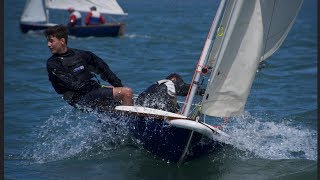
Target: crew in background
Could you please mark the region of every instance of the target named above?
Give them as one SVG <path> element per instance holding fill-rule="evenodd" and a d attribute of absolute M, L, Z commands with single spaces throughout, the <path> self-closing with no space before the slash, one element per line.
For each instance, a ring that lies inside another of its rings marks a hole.
<path fill-rule="evenodd" d="M 74 8 L 70 7 L 69 9 L 68 7 L 68 12 L 70 13 L 69 18 L 68 26 L 69 24 L 69 26 L 82 25 L 82 17 L 80 12 L 75 10 Z"/>
<path fill-rule="evenodd" d="M 89 11 L 85 19 L 85 24 L 88 25 L 94 25 L 105 24 L 106 22 L 105 18 L 102 16 L 100 12 L 98 12 L 96 7 L 94 6 L 93 5 L 90 9 L 90 13 Z"/>

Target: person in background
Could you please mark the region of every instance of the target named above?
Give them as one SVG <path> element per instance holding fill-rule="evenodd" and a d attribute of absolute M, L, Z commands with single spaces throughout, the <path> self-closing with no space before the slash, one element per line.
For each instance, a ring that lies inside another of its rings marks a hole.
<path fill-rule="evenodd" d="M 57 93 L 63 95 L 63 99 L 73 106 L 80 109 L 88 109 L 109 110 L 120 104 L 129 106 L 133 105 L 133 94 L 131 88 L 125 87 L 115 73 L 112 72 L 107 64 L 100 58 L 91 52 L 77 49 L 69 48 L 68 45 L 68 35 L 67 28 L 62 25 L 56 25 L 47 29 L 44 34 L 47 39 L 47 45 L 53 55 L 47 60 L 47 68 L 49 80 Z M 100 75 L 101 79 L 110 83 L 113 86 L 102 86 L 97 78 L 95 74 Z M 96 80 L 93 79 L 95 76 Z"/>
<path fill-rule="evenodd" d="M 93 5 L 90 9 L 90 13 L 89 11 L 85 19 L 85 24 L 88 25 L 92 25 L 105 24 L 106 22 L 105 18 L 99 13 L 101 12 L 98 12 L 96 7 L 94 6 Z"/>
<path fill-rule="evenodd" d="M 79 11 L 76 11 L 74 8 L 70 7 L 69 9 L 68 7 L 68 12 L 70 13 L 69 18 L 68 26 L 69 24 L 69 26 L 82 25 L 82 17 Z"/>
<path fill-rule="evenodd" d="M 176 113 L 179 111 L 180 107 L 177 101 L 177 96 L 187 96 L 190 85 L 185 83 L 179 74 L 175 73 L 173 73 L 169 75 L 169 76 L 162 80 L 160 80 L 150 86 L 137 97 L 135 105 L 140 106 L 151 108 L 158 109 L 170 112 Z M 198 88 L 197 95 L 199 95 L 204 96 L 204 91 L 206 90 Z"/>

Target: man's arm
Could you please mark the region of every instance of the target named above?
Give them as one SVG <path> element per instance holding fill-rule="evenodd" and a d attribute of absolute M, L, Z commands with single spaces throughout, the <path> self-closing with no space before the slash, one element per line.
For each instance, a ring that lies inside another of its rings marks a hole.
<path fill-rule="evenodd" d="M 178 87 L 177 94 L 179 96 L 187 96 L 190 86 L 190 84 L 184 84 L 180 87 Z M 205 92 L 205 89 L 202 89 L 198 86 L 196 93 L 196 95 L 198 95 L 203 96 Z"/>
<path fill-rule="evenodd" d="M 90 11 L 86 16 L 84 21 L 86 25 L 89 25 L 90 18 L 92 17 L 92 13 Z"/>
<path fill-rule="evenodd" d="M 100 20 L 101 24 L 105 24 L 106 22 L 105 18 L 101 15 L 100 16 Z"/>
<path fill-rule="evenodd" d="M 90 57 L 88 58 L 89 60 L 88 64 L 92 67 L 93 72 L 100 75 L 101 79 L 110 83 L 112 86 L 117 87 L 123 87 L 123 85 L 121 81 L 117 76 L 102 59 L 97 56 L 91 52 L 87 51 L 87 52 Z"/>

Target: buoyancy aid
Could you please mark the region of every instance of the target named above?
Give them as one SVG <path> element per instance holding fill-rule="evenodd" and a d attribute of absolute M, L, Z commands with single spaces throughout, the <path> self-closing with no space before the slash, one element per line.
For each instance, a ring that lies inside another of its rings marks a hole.
<path fill-rule="evenodd" d="M 88 90 L 86 90 L 82 93 L 70 91 L 66 91 L 63 95 L 63 99 L 67 101 L 68 103 L 72 105 L 78 102 L 81 96 L 82 96 L 88 92 L 89 92 L 93 89 L 101 86 L 96 82 L 97 81 L 91 80 L 95 76 L 88 70 L 88 66 L 87 62 L 83 59 L 79 53 L 77 53 L 73 56 L 71 56 L 61 57 L 61 62 L 64 68 L 78 80 L 82 81 L 83 82 L 87 82 L 92 85 L 92 89 L 85 88 Z"/>
<path fill-rule="evenodd" d="M 167 94 L 173 97 L 176 96 L 176 92 L 174 83 L 170 80 L 166 79 L 162 80 L 157 81 L 158 86 L 159 85 L 164 84 L 167 88 Z"/>
<path fill-rule="evenodd" d="M 86 61 L 81 57 L 81 54 L 77 53 L 73 56 L 70 56 L 60 57 L 60 60 L 64 68 L 71 74 L 78 79 L 82 81 L 86 81 L 89 80 L 95 76 L 88 70 L 88 65 Z"/>
<path fill-rule="evenodd" d="M 73 19 L 73 15 L 75 19 L 75 22 L 70 22 L 74 25 L 81 25 L 82 23 L 81 15 L 80 12 L 76 11 L 72 12 L 70 16 L 70 20 Z"/>
<path fill-rule="evenodd" d="M 58 78 L 57 80 L 54 76 L 49 78 L 52 83 L 54 88 L 59 94 L 63 94 L 63 98 L 70 104 L 73 104 L 79 100 L 79 97 L 91 91 L 92 89 L 99 88 L 100 86 L 98 82 L 94 80 L 91 78 L 95 77 L 89 70 L 88 64 L 87 64 L 86 60 L 81 57 L 81 53 L 76 53 L 72 51 L 71 51 L 66 54 L 61 56 L 58 56 L 52 59 L 52 62 L 55 62 L 61 65 L 64 70 L 64 75 L 61 75 L 66 77 L 68 77 L 64 79 L 65 83 L 61 85 Z M 81 90 L 82 91 L 74 91 L 64 84 L 69 84 L 75 83 L 76 82 L 82 82 L 74 88 Z"/>
<path fill-rule="evenodd" d="M 164 80 L 157 81 L 157 82 L 149 87 L 139 95 L 136 101 L 136 105 L 152 108 L 159 109 L 171 112 L 178 112 L 179 110 L 179 106 L 177 102 L 176 92 L 174 84 L 171 80 L 164 79 Z"/>
<path fill-rule="evenodd" d="M 90 25 L 101 24 L 100 15 L 101 14 L 97 11 L 91 11 L 92 16 L 90 17 L 89 22 Z"/>

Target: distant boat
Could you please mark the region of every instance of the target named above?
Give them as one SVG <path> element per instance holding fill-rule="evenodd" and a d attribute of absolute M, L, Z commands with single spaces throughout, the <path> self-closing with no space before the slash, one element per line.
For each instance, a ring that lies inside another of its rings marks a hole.
<path fill-rule="evenodd" d="M 181 114 L 177 114 L 149 108 L 133 106 L 117 106 L 115 109 L 121 112 L 138 117 L 136 120 L 132 120 L 130 126 L 134 135 L 148 151 L 166 160 L 180 164 L 199 156 L 211 152 L 214 148 L 221 147 L 219 144 L 225 145 L 218 138 L 232 138 L 215 125 L 220 125 L 213 122 L 218 118 L 225 118 L 238 116 L 242 114 L 256 73 L 260 62 L 266 59 L 274 53 L 282 44 L 289 32 L 294 22 L 304 0 L 222 0 L 219 6 L 215 17 L 213 21 L 194 73 L 188 95 L 181 110 Z M 205 94 L 200 102 L 194 98 L 199 85 L 206 86 Z"/>
<path fill-rule="evenodd" d="M 49 10 L 52 9 L 65 10 L 66 12 L 68 8 L 72 7 L 76 10 L 82 12 L 88 12 L 92 6 L 96 6 L 100 13 L 105 15 L 116 16 L 127 16 L 119 5 L 116 0 L 52 0 L 27 0 L 20 21 L 20 29 L 22 33 L 26 33 L 30 31 L 39 31 L 44 30 L 51 26 L 58 25 L 55 23 L 51 23 L 49 20 Z M 97 37 L 114 36 L 120 36 L 124 35 L 125 29 L 125 22 L 108 22 L 101 25 L 92 25 L 88 26 L 84 25 L 71 27 L 67 26 L 70 36 L 83 37 L 93 36 Z"/>

